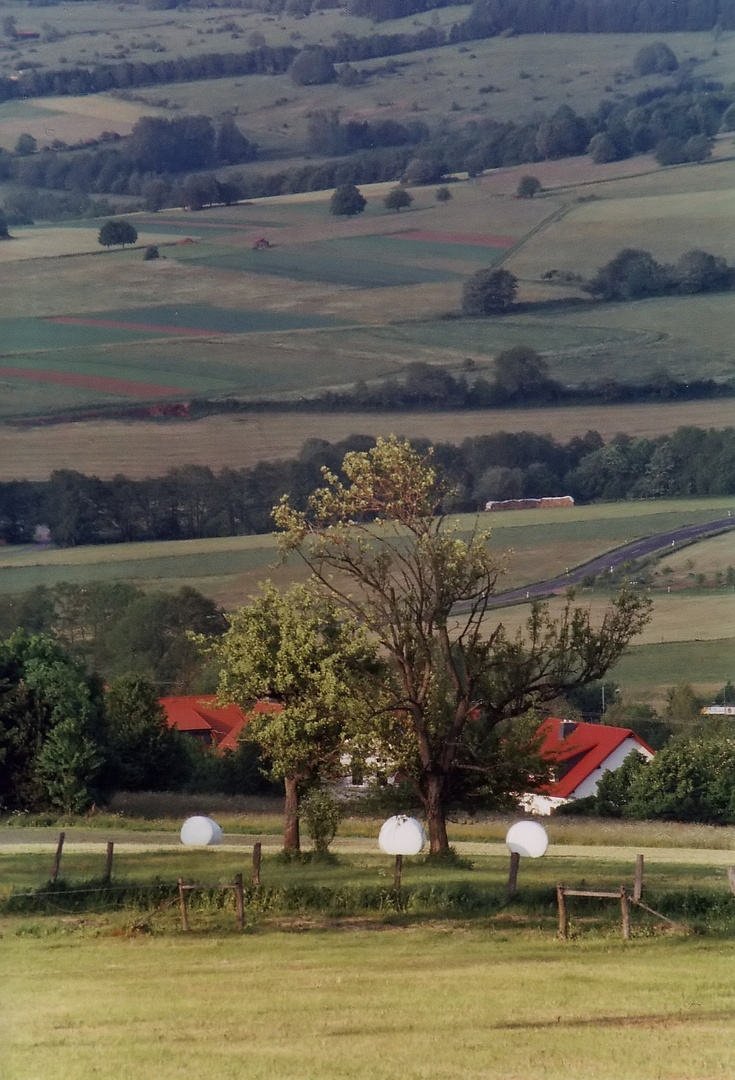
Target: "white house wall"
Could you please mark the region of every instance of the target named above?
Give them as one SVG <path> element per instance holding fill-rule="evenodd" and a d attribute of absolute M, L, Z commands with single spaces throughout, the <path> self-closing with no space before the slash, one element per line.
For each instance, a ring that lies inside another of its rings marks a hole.
<path fill-rule="evenodd" d="M 577 799 L 596 794 L 598 784 L 604 772 L 618 769 L 629 754 L 634 751 L 649 761 L 654 755 L 639 744 L 634 738 L 629 737 L 605 759 L 600 766 L 585 778 L 571 794 L 570 798 Z"/>

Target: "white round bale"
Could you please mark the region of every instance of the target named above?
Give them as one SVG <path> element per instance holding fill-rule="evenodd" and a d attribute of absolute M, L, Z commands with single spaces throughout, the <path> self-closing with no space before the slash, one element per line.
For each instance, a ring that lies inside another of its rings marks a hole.
<path fill-rule="evenodd" d="M 548 847 L 548 836 L 544 827 L 537 822 L 529 821 L 521 821 L 511 826 L 506 835 L 506 845 L 511 853 L 515 853 L 525 857 L 537 858 L 544 855 Z"/>
<path fill-rule="evenodd" d="M 390 855 L 415 855 L 421 852 L 426 842 L 426 835 L 420 822 L 414 818 L 403 815 L 398 815 L 390 818 L 383 824 L 379 836 L 379 846 L 381 851 Z"/>
<path fill-rule="evenodd" d="M 181 829 L 180 836 L 181 842 L 187 846 L 215 846 L 221 844 L 223 835 L 221 827 L 210 818 L 203 816 L 192 816 L 186 820 Z"/>

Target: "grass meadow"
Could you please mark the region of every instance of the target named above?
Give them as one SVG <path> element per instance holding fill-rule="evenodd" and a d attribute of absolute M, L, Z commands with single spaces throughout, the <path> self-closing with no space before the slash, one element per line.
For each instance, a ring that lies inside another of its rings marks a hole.
<path fill-rule="evenodd" d="M 219 849 L 185 850 L 177 843 L 178 820 L 165 818 L 147 823 L 114 819 L 80 828 L 67 821 L 61 892 L 30 904 L 17 894 L 45 887 L 56 839 L 52 828 L 0 828 L 3 977 L 4 1067 L 9 1080 L 34 1080 L 38 1077 L 124 1079 L 153 1074 L 171 1080 L 193 1074 L 254 1078 L 407 1077 L 411 1080 L 543 1080 L 609 1080 L 622 1074 L 634 1080 L 699 1080 L 732 1075 L 732 906 L 725 871 L 732 858 L 733 829 L 666 824 L 550 820 L 551 847 L 543 859 L 522 861 L 516 898 L 505 902 L 508 857 L 502 842 L 509 818 L 451 826 L 451 838 L 473 866 L 436 869 L 419 858 L 405 860 L 401 901 L 392 893 L 392 860 L 376 852 L 377 821 L 348 818 L 333 862 L 284 863 L 278 856 L 277 816 L 250 813 L 242 817 L 224 816 L 225 842 Z M 631 941 L 621 941 L 617 903 L 569 899 L 571 941 L 556 940 L 555 884 L 612 890 L 631 883 L 636 851 L 645 855 L 644 900 L 676 921 L 676 928 L 634 908 Z M 235 933 L 231 893 L 190 893 L 190 933 L 182 932 L 176 905 L 161 906 L 179 877 L 211 886 L 249 873 L 250 843 L 264 840 L 261 890 L 246 889 L 245 935 Z M 109 837 L 116 843 L 111 893 L 74 895 L 66 890 L 98 882 Z"/>
<path fill-rule="evenodd" d="M 606 440 L 622 430 L 634 437 L 668 434 L 680 426 L 723 427 L 732 424 L 733 401 L 726 399 L 718 401 L 608 406 L 538 408 L 451 412 L 371 413 L 275 412 L 214 416 L 189 423 L 155 423 L 145 420 L 86 420 L 42 426 L 0 424 L 0 481 L 23 477 L 36 480 L 46 479 L 61 461 L 69 468 L 108 479 L 119 473 L 137 479 L 192 463 L 218 470 L 225 467 L 237 468 L 296 456 L 307 439 L 322 438 L 336 442 L 356 433 L 428 438 L 435 442 L 452 442 L 500 431 L 534 431 L 550 435 L 562 442 L 596 429 Z M 79 393 L 56 386 L 56 392 Z"/>
<path fill-rule="evenodd" d="M 13 1080 L 51 1074 L 65 1080 L 94 1075 L 104 1080 L 126 1080 L 152 1073 L 164 1080 L 199 1074 L 227 1078 L 330 1080 L 346 1076 L 384 1080 L 400 1075 L 408 1080 L 465 1080 L 466 1076 L 499 1080 L 611 1080 L 622 1073 L 631 1080 L 698 1080 L 732 1075 L 735 1059 L 731 1040 L 733 944 L 677 938 L 620 943 L 605 936 L 568 944 L 537 935 L 479 927 L 355 928 L 342 932 L 307 929 L 297 923 L 288 929 L 238 938 L 226 935 L 94 939 L 69 929 L 51 937 L 13 934 L 4 945 L 5 1066 Z"/>

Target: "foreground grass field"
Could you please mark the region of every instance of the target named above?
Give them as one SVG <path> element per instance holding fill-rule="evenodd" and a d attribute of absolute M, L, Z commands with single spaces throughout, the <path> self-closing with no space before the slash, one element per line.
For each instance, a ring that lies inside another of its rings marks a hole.
<path fill-rule="evenodd" d="M 4 1077 L 21 1080 L 53 1075 L 63 1080 L 128 1080 L 153 1074 L 167 1080 L 193 1075 L 320 1080 L 345 1076 L 418 1080 L 614 1080 L 697 1080 L 731 1076 L 735 1061 L 730 1035 L 733 1010 L 731 916 L 725 869 L 731 859 L 732 830 L 647 823 L 550 822 L 552 844 L 545 859 L 523 861 L 517 898 L 507 907 L 503 900 L 508 858 L 503 845 L 476 842 L 491 835 L 503 836 L 507 820 L 453 827 L 463 851 L 472 851 L 473 869 L 428 867 L 420 860 L 408 860 L 404 869 L 405 905 L 364 906 L 377 887 L 390 897 L 392 861 L 374 850 L 377 823 L 352 821 L 337 864 L 285 864 L 269 853 L 263 861 L 263 902 L 246 905 L 246 936 L 235 935 L 231 899 L 192 898 L 189 934 L 182 934 L 174 907 L 146 915 L 146 905 L 106 910 L 85 899 L 86 908 L 65 915 L 63 897 L 48 914 L 19 913 L 0 916 L 3 950 Z M 173 821 L 156 833 L 127 831 L 117 837 L 113 884 L 185 880 L 226 881 L 247 867 L 249 844 L 258 834 L 275 847 L 275 816 L 248 815 L 252 835 L 228 835 L 223 848 L 189 852 L 177 845 Z M 631 880 L 635 851 L 645 851 L 645 898 L 675 915 L 682 925 L 673 930 L 645 912 L 634 912 L 632 941 L 621 941 L 616 904 L 570 900 L 572 942 L 557 942 L 554 883 L 611 889 Z M 0 829 L 0 865 L 5 883 L 23 891 L 43 883 L 52 851 L 51 830 Z M 63 870 L 69 883 L 99 875 L 107 831 L 68 828 Z M 631 846 L 583 848 L 573 842 L 595 836 Z M 287 907 L 273 905 L 276 889 Z M 660 842 L 698 846 L 661 848 Z"/>
<path fill-rule="evenodd" d="M 346 1075 L 373 1080 L 468 1080 L 610 1080 L 624 1074 L 630 1080 L 692 1080 L 731 1076 L 735 1065 L 730 1028 L 735 999 L 731 975 L 735 951 L 731 943 L 687 940 L 620 942 L 603 939 L 569 945 L 515 932 L 438 925 L 429 928 L 271 933 L 243 938 L 93 940 L 72 932 L 49 938 L 11 934 L 4 941 L 4 1054 L 6 1075 L 14 1080 L 53 1075 L 61 1080 L 132 1080 L 146 1074 L 170 1080 L 196 1075 L 259 1080 L 336 1080 Z"/>

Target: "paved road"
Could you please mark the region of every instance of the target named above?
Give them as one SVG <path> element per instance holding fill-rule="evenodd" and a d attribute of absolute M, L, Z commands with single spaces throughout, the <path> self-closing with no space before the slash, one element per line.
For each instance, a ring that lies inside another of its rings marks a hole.
<path fill-rule="evenodd" d="M 571 570 L 567 573 L 546 581 L 498 594 L 493 599 L 491 607 L 495 608 L 519 601 L 531 600 L 564 591 L 572 585 L 577 584 L 586 576 L 592 574 L 596 576 L 614 569 L 626 562 L 643 558 L 686 541 L 735 528 L 735 516 L 728 517 L 683 527 L 669 532 L 643 538 L 626 544 Z"/>

